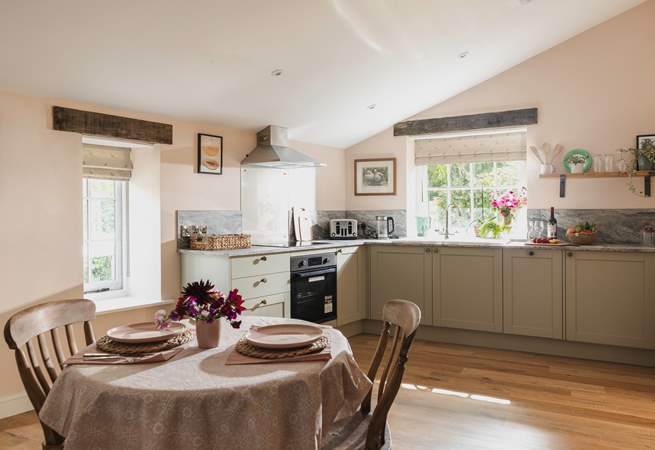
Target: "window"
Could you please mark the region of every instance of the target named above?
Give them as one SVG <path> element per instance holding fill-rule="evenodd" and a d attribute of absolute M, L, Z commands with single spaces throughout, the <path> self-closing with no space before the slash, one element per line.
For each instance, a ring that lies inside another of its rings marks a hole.
<path fill-rule="evenodd" d="M 418 167 L 420 179 L 423 189 L 419 189 L 420 201 L 428 206 L 422 210 L 428 215 L 431 230 L 443 232 L 445 228 L 446 208 L 449 208 L 449 233 L 464 233 L 477 222 L 495 216 L 490 204 L 492 198 L 509 190 L 517 192 L 526 185 L 525 174 L 525 161 L 483 161 L 443 164 L 431 164 Z M 512 234 L 518 237 L 525 234 L 525 220 L 518 220 L 512 230 Z M 526 207 L 519 214 L 527 215 Z"/>
<path fill-rule="evenodd" d="M 109 179 L 83 178 L 83 253 L 84 275 L 84 293 L 99 292 L 124 289 L 123 261 L 126 254 L 125 223 L 126 181 Z"/>

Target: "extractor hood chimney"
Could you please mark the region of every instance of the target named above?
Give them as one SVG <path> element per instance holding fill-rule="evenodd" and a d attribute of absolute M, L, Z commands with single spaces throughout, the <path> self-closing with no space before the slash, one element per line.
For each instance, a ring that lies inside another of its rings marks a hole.
<path fill-rule="evenodd" d="M 270 125 L 257 133 L 257 145 L 241 162 L 241 166 L 249 166 L 284 169 L 315 167 L 319 167 L 327 165 L 309 156 L 288 147 L 288 139 L 287 128 L 283 127 Z"/>

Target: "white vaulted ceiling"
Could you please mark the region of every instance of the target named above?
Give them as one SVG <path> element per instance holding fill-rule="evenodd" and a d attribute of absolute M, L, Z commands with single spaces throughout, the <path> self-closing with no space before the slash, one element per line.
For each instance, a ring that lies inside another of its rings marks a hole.
<path fill-rule="evenodd" d="M 349 146 L 407 117 L 448 98 L 643 1 L 636 0 L 232 0 L 0 0 L 0 89 L 69 99 L 256 130 L 270 123 L 289 127 L 290 139 L 341 147 Z M 270 76 L 273 69 L 283 69 L 282 77 Z"/>

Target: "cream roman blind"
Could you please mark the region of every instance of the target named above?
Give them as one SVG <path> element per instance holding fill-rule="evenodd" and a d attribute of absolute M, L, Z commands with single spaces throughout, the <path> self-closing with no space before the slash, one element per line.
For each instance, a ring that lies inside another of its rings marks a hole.
<path fill-rule="evenodd" d="M 418 165 L 476 162 L 477 161 L 506 161 L 525 160 L 527 151 L 526 146 L 526 133 L 522 131 L 470 135 L 438 138 L 420 139 L 415 140 L 415 162 Z"/>
<path fill-rule="evenodd" d="M 131 172 L 133 167 L 131 157 L 131 149 L 127 148 L 85 144 L 83 147 L 83 176 L 87 177 L 123 180 L 129 180 L 131 176 Z"/>

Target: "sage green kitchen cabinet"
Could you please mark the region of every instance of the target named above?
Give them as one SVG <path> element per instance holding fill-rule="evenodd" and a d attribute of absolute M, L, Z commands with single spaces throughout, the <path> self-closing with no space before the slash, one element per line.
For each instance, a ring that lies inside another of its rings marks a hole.
<path fill-rule="evenodd" d="M 337 268 L 337 325 L 340 326 L 363 319 L 366 315 L 365 287 L 366 273 L 366 263 L 365 259 L 366 249 L 363 247 L 345 247 L 340 249 L 336 250 Z"/>
<path fill-rule="evenodd" d="M 565 255 L 566 311 L 566 340 L 650 349 L 655 349 L 655 253 L 631 253 L 584 251 L 569 251 Z"/>
<path fill-rule="evenodd" d="M 489 248 L 441 247 L 433 249 L 432 277 L 433 307 L 433 324 L 439 326 L 463 329 L 499 332 L 503 332 L 502 301 L 502 249 Z"/>
<path fill-rule="evenodd" d="M 432 261 L 432 254 L 430 248 L 411 246 L 385 245 L 371 246 L 370 253 L 370 319 L 382 320 L 382 310 L 386 301 L 393 299 L 402 299 L 411 301 L 418 305 L 422 313 L 421 324 L 428 325 L 432 323 L 432 275 L 431 271 Z"/>
<path fill-rule="evenodd" d="M 503 254 L 503 314 L 504 332 L 510 334 L 550 338 L 563 339 L 563 278 L 562 253 L 559 249 L 555 250 L 541 249 L 504 249 Z"/>

